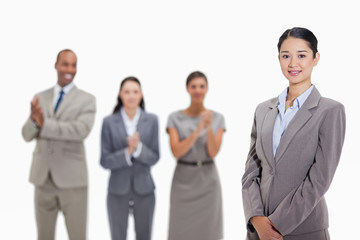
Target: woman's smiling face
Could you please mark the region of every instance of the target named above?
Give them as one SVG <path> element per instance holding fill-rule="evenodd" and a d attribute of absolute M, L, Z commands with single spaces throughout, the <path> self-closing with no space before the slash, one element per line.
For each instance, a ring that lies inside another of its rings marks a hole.
<path fill-rule="evenodd" d="M 309 46 L 309 42 L 299 38 L 289 37 L 285 40 L 284 40 L 280 48 L 279 58 L 281 69 L 284 75 L 289 81 L 289 85 L 293 85 L 305 83 L 311 83 L 311 74 L 313 69 L 317 64 L 320 57 L 319 53 L 314 54 L 312 50 Z"/>

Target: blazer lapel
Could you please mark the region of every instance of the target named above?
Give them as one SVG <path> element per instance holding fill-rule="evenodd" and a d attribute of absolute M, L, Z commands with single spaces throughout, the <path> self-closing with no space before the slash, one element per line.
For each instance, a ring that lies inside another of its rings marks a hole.
<path fill-rule="evenodd" d="M 114 124 L 111 125 L 113 126 L 112 130 L 114 138 L 115 138 L 114 141 L 118 147 L 119 148 L 123 148 L 121 147 L 127 146 L 127 132 L 125 126 L 125 124 L 122 118 L 120 110 L 114 114 Z"/>
<path fill-rule="evenodd" d="M 278 111 L 277 107 L 279 103 L 277 98 L 269 108 L 270 110 L 266 113 L 261 130 L 261 134 L 262 138 L 261 138 L 263 150 L 265 154 L 266 158 L 271 166 L 273 166 L 274 162 L 273 147 L 273 132 L 274 124 Z"/>
<path fill-rule="evenodd" d="M 116 124 L 115 124 L 117 131 L 119 131 L 120 136 L 126 136 L 126 137 L 128 136 L 125 125 L 124 121 L 121 114 L 120 110 L 116 113 L 115 114 L 115 120 Z"/>
<path fill-rule="evenodd" d="M 317 89 L 314 86 L 314 88 L 309 96 L 302 106 L 290 122 L 285 131 L 280 141 L 275 158 L 276 162 L 280 162 L 279 161 L 289 145 L 296 134 L 306 123 L 312 116 L 312 114 L 309 110 L 317 106 L 321 96 Z"/>
<path fill-rule="evenodd" d="M 147 120 L 146 114 L 141 108 L 140 112 L 141 111 L 137 126 L 137 132 L 138 132 L 140 136 L 140 138 L 144 130 L 144 126 L 146 126 L 146 124 L 144 124 Z"/>
<path fill-rule="evenodd" d="M 42 99 L 41 98 L 39 99 L 40 101 L 41 106 L 46 117 L 52 118 L 54 114 L 53 103 L 54 88 L 51 88 L 44 92 Z"/>

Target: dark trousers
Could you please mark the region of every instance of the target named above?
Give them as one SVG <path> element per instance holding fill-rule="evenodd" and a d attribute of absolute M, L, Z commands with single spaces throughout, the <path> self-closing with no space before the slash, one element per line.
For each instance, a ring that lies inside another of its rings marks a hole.
<path fill-rule="evenodd" d="M 108 193 L 107 200 L 108 214 L 111 234 L 112 240 L 126 240 L 127 234 L 128 219 L 129 213 L 133 213 L 135 224 L 136 240 L 151 240 L 152 226 L 154 209 L 155 205 L 155 195 L 153 192 L 149 194 L 145 195 L 138 195 L 132 191 L 126 195 L 120 195 Z"/>

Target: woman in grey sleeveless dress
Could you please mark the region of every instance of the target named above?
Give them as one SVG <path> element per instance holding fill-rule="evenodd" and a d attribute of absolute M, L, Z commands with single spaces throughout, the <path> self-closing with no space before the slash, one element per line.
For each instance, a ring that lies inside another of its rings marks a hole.
<path fill-rule="evenodd" d="M 170 138 L 171 151 L 177 160 L 177 164 L 172 183 L 170 209 L 169 240 L 218 240 L 223 238 L 222 213 L 222 205 L 221 188 L 218 173 L 213 160 L 220 148 L 223 133 L 225 129 L 224 117 L 219 113 L 205 109 L 203 102 L 208 89 L 206 76 L 200 72 L 194 72 L 189 75 L 186 84 L 187 90 L 191 98 L 191 105 L 185 110 L 180 110 L 172 113 L 168 119 L 167 128 Z"/>

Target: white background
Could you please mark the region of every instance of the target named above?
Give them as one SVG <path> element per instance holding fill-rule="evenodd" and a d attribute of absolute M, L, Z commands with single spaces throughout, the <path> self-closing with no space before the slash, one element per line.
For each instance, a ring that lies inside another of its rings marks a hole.
<path fill-rule="evenodd" d="M 157 200 L 154 219 L 153 240 L 163 240 L 167 238 L 170 183 L 176 162 L 170 152 L 165 127 L 167 117 L 172 111 L 186 108 L 190 101 L 185 89 L 185 79 L 190 72 L 201 69 L 209 78 L 209 91 L 206 101 L 206 107 L 224 113 L 227 129 L 221 150 L 216 159 L 223 190 L 224 222 L 224 233 L 227 240 L 244 239 L 245 227 L 241 196 L 241 180 L 248 150 L 253 113 L 257 104 L 279 94 L 287 85 L 286 79 L 282 76 L 277 58 L 277 40 L 286 29 L 296 26 L 306 27 L 313 31 L 319 40 L 320 63 L 313 71 L 313 82 L 323 95 L 338 100 L 345 105 L 347 113 L 347 133 L 340 164 L 330 189 L 326 195 L 330 214 L 330 232 L 334 240 L 357 238 L 359 209 L 359 132 L 359 58 L 360 54 L 359 17 L 356 1 L 270 1 L 264 0 L 248 1 L 75 1 L 3 0 L 0 4 L 0 37 L 1 120 L 0 215 L 0 239 L 36 239 L 36 229 L 33 204 L 33 187 L 28 181 L 34 143 L 25 143 L 21 136 L 21 127 L 29 116 L 30 102 L 35 93 L 53 86 L 56 82 L 55 59 L 58 52 L 65 48 L 72 48 L 78 56 L 78 73 L 74 81 L 77 86 L 97 96 L 97 112 L 95 126 L 86 141 L 89 176 L 89 197 L 88 240 L 110 239 L 106 208 L 106 191 L 109 172 L 99 166 L 100 129 L 103 117 L 110 114 L 115 104 L 121 80 L 130 75 L 138 77 L 142 83 L 147 110 L 159 115 L 160 125 L 161 159 L 152 171 L 157 186 L 156 193 Z M 67 239 L 63 217 L 60 213 L 57 226 L 57 240 Z M 129 230 L 129 239 L 134 239 L 132 223 Z"/>

